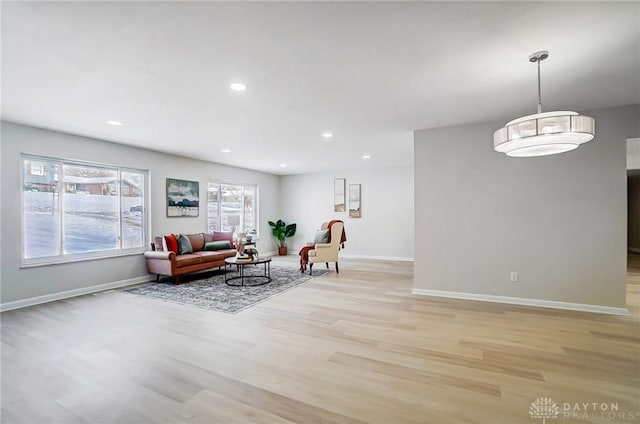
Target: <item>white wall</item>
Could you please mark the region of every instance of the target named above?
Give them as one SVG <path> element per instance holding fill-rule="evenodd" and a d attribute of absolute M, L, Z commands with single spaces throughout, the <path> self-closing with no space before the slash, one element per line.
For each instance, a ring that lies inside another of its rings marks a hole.
<path fill-rule="evenodd" d="M 414 242 L 413 169 L 409 167 L 402 168 L 395 167 L 372 170 L 348 170 L 333 172 L 286 176 L 281 178 L 281 205 L 282 217 L 287 223 L 296 222 L 298 229 L 296 235 L 288 241 L 290 249 L 289 253 L 297 254 L 299 248 L 308 241 L 312 241 L 316 231 L 322 222 L 334 219 L 343 219 L 348 240 L 340 256 L 347 257 L 390 258 L 412 260 L 414 255 Z M 334 212 L 333 207 L 334 178 L 346 178 L 347 190 L 349 184 L 361 184 L 362 219 L 348 218 L 348 212 Z M 274 215 L 273 219 L 280 218 Z"/>
<path fill-rule="evenodd" d="M 638 253 L 640 253 L 640 170 L 631 171 L 628 180 L 628 233 L 627 237 L 628 249 Z"/>
<path fill-rule="evenodd" d="M 623 308 L 625 304 L 626 250 L 626 139 L 639 135 L 640 105 L 585 112 L 596 120 L 596 138 L 573 152 L 538 158 L 511 158 L 493 151 L 492 133 L 505 122 L 498 122 L 416 131 L 414 139 L 415 187 L 416 242 L 415 289 L 532 299 Z M 519 271 L 520 281 L 516 283 L 510 281 L 510 271 Z"/>
<path fill-rule="evenodd" d="M 628 249 L 635 252 L 640 253 L 640 138 L 627 139 L 627 160 L 628 182 Z"/>
<path fill-rule="evenodd" d="M 269 229 L 266 220 L 279 214 L 279 176 L 170 155 L 118 144 L 10 123 L 1 122 L 1 203 L 2 207 L 1 236 L 2 251 L 1 264 L 1 302 L 5 303 L 67 291 L 80 290 L 92 286 L 143 277 L 147 275 L 142 254 L 138 255 L 20 269 L 21 256 L 20 157 L 21 153 L 101 163 L 149 170 L 151 182 L 151 220 L 152 234 L 205 232 L 207 228 L 206 203 L 201 203 L 200 214 L 197 218 L 167 218 L 165 202 L 166 177 L 200 181 L 200 199 L 206 199 L 207 179 L 220 179 L 259 184 L 259 198 L 260 228 L 263 233 L 257 247 L 260 252 L 273 251 Z"/>
<path fill-rule="evenodd" d="M 627 170 L 640 170 L 640 138 L 632 138 L 627 140 Z"/>

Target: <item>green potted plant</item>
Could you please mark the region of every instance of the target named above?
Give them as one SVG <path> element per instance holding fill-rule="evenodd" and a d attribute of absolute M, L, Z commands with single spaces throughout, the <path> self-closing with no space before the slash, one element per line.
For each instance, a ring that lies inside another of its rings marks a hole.
<path fill-rule="evenodd" d="M 272 234 L 277 238 L 278 242 L 278 253 L 282 256 L 287 254 L 286 238 L 291 237 L 295 234 L 297 225 L 295 223 L 287 225 L 284 221 L 280 219 L 274 223 L 273 221 L 268 221 L 269 226 L 272 228 Z"/>

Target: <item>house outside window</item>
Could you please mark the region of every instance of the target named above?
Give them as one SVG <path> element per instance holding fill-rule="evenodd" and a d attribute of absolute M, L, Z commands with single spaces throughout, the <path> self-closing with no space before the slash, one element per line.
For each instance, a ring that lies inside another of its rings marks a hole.
<path fill-rule="evenodd" d="M 43 176 L 45 171 L 44 168 L 44 164 L 38 163 L 31 163 L 30 166 L 30 171 L 31 175 L 34 175 Z"/>
<path fill-rule="evenodd" d="M 258 215 L 257 204 L 258 186 L 255 184 L 231 183 L 219 181 L 211 181 L 208 183 L 207 196 L 207 212 L 208 228 L 209 232 L 218 231 L 233 231 L 240 230 L 246 232 L 253 230 L 258 231 Z"/>
<path fill-rule="evenodd" d="M 22 156 L 22 253 L 23 265 L 34 265 L 121 255 L 143 251 L 146 247 L 148 214 L 146 204 L 147 171 L 83 163 L 51 158 L 26 156 Z M 42 175 L 32 173 L 34 164 L 41 165 Z"/>

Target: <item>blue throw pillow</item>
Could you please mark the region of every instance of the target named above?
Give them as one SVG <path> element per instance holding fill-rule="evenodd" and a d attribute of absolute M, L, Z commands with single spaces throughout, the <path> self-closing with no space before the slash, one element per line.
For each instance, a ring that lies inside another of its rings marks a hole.
<path fill-rule="evenodd" d="M 178 253 L 181 254 L 186 254 L 193 253 L 193 249 L 190 241 L 188 237 L 183 234 L 180 234 L 177 239 L 178 243 Z"/>

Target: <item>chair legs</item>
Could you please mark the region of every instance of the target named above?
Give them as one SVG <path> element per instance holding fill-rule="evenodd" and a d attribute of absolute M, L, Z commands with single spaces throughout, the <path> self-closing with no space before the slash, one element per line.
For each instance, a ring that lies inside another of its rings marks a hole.
<path fill-rule="evenodd" d="M 310 262 L 309 265 L 309 275 L 312 275 L 313 262 Z M 336 273 L 339 273 L 339 268 L 338 263 L 336 260 L 335 265 Z M 325 262 L 327 269 L 329 268 L 328 262 Z"/>
<path fill-rule="evenodd" d="M 309 262 L 309 274 L 310 276 L 313 271 L 313 262 Z M 340 268 L 338 268 L 338 261 L 336 261 L 336 274 L 340 274 Z M 328 270 L 329 268 L 329 262 L 325 262 L 325 264 L 327 267 Z"/>

